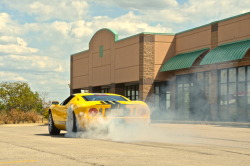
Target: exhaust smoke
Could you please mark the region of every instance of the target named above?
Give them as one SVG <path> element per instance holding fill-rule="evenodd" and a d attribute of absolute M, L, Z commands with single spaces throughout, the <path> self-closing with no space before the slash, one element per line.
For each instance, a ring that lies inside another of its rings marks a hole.
<path fill-rule="evenodd" d="M 160 124 L 153 124 L 138 122 L 130 122 L 132 123 L 125 122 L 121 119 L 105 119 L 100 116 L 92 123 L 88 123 L 84 120 L 76 123 L 77 128 L 77 132 L 72 132 L 73 126 L 73 108 L 72 106 L 67 109 L 68 114 L 66 126 L 67 130 L 65 137 L 72 138 L 98 139 L 115 141 L 120 142 L 160 142 L 164 143 L 165 142 L 169 142 L 174 143 L 183 142 L 183 135 L 189 136 L 189 132 L 180 128 L 179 131 L 168 128 Z"/>

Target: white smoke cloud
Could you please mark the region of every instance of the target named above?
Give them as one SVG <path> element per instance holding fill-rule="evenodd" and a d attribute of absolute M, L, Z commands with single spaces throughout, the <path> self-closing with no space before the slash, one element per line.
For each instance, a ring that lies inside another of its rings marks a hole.
<path fill-rule="evenodd" d="M 176 135 L 181 134 L 183 137 L 183 134 L 189 134 L 183 132 L 179 133 L 171 130 L 172 137 L 170 133 L 166 133 L 166 129 L 162 128 L 159 126 L 150 124 L 147 122 L 137 121 L 129 122 L 125 122 L 124 119 L 110 119 L 104 118 L 100 116 L 90 122 L 84 118 L 84 114 L 79 114 L 83 117 L 81 121 L 76 120 L 77 132 L 72 132 L 73 126 L 73 106 L 70 106 L 67 110 L 67 119 L 66 126 L 67 132 L 64 137 L 73 138 L 77 138 L 98 139 L 109 140 L 123 142 L 142 142 L 140 141 L 149 142 L 176 142 L 180 141 Z"/>
<path fill-rule="evenodd" d="M 152 142 L 167 143 L 165 142 L 172 143 L 181 143 L 185 142 L 187 143 L 192 141 L 190 138 L 191 135 L 195 135 L 195 132 L 188 129 L 181 129 L 183 128 L 171 130 L 171 128 L 165 128 L 164 125 L 156 124 L 152 124 L 139 122 L 128 122 L 124 123 L 121 119 L 116 119 L 110 120 L 104 119 L 101 117 L 97 118 L 95 123 L 85 124 L 86 128 L 83 130 L 79 129 L 80 125 L 78 121 L 77 127 L 78 125 L 78 132 L 72 132 L 73 125 L 72 106 L 67 111 L 68 115 L 67 120 L 67 132 L 64 137 L 73 138 L 80 138 L 108 140 L 112 141 L 132 143 L 133 142 Z"/>

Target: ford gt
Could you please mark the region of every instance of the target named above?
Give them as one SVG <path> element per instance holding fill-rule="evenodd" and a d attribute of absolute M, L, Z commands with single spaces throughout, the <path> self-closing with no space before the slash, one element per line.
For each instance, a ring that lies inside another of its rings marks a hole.
<path fill-rule="evenodd" d="M 51 135 L 59 135 L 61 130 L 67 130 L 68 132 L 72 132 L 83 131 L 87 130 L 90 124 L 98 124 L 100 118 L 103 120 L 118 120 L 124 123 L 136 122 L 140 122 L 145 123 L 149 122 L 150 116 L 150 112 L 149 108 L 145 102 L 141 101 L 132 101 L 125 97 L 120 95 L 108 93 L 78 93 L 70 96 L 60 104 L 56 101 L 52 102 L 52 104 L 49 108 L 49 117 L 48 128 Z"/>

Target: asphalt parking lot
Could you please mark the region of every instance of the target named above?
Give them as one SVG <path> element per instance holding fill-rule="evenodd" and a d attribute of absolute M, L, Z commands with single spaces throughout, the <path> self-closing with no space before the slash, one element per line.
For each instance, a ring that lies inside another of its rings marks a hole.
<path fill-rule="evenodd" d="M 103 137 L 66 138 L 63 131 L 59 136 L 50 136 L 47 130 L 47 126 L 42 124 L 26 124 L 24 125 L 0 125 L 0 165 L 23 165 L 27 166 L 42 165 L 88 165 L 92 166 L 127 165 L 190 165 L 194 166 L 197 165 L 223 165 L 227 166 L 232 165 L 248 166 L 250 162 L 250 128 L 236 126 L 234 127 L 214 125 L 188 124 L 153 124 L 144 128 L 140 128 L 134 132 L 118 137 Z"/>

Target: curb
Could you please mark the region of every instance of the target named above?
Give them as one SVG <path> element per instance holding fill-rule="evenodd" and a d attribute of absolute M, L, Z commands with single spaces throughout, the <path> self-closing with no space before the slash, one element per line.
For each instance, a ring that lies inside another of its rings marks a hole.
<path fill-rule="evenodd" d="M 217 122 L 209 121 L 179 121 L 163 120 L 154 120 L 150 122 L 154 124 L 160 123 L 177 124 L 192 124 L 207 125 L 211 125 L 224 126 L 237 127 L 250 128 L 250 122 L 225 122 L 215 121 Z"/>

